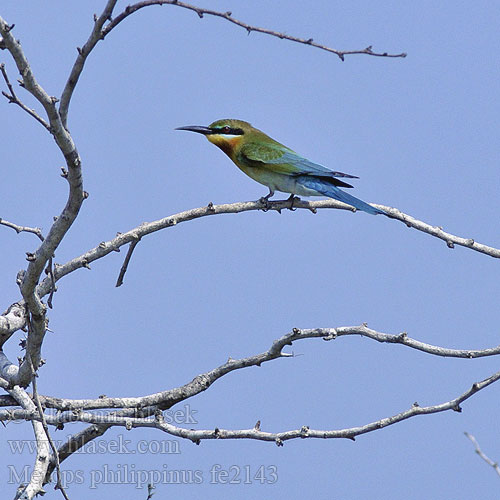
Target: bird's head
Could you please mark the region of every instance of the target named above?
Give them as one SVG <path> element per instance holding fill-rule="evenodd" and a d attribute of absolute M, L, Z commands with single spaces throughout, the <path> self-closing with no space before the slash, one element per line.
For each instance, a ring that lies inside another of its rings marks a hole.
<path fill-rule="evenodd" d="M 187 126 L 176 128 L 176 130 L 187 130 L 205 135 L 209 141 L 217 146 L 229 155 L 230 155 L 234 149 L 243 139 L 245 135 L 250 133 L 255 130 L 248 122 L 234 119 L 222 119 L 214 122 L 207 127 L 203 126 Z"/>

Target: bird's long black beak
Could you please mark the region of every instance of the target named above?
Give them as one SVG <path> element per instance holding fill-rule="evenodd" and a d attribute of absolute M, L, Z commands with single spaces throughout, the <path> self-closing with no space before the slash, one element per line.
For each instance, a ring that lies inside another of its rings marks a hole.
<path fill-rule="evenodd" d="M 214 132 L 211 128 L 202 126 L 186 126 L 182 127 L 179 127 L 174 130 L 183 130 L 190 131 L 198 133 L 205 135 L 209 135 L 214 133 Z"/>

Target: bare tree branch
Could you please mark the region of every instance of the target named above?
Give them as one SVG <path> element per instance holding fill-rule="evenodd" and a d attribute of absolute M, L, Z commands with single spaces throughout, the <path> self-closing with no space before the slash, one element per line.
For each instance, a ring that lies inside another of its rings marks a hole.
<path fill-rule="evenodd" d="M 19 234 L 21 232 L 26 232 L 35 234 L 43 243 L 44 238 L 43 236 L 40 228 L 34 228 L 23 226 L 18 225 L 5 220 L 5 219 L 0 218 L 0 224 L 13 229 Z"/>
<path fill-rule="evenodd" d="M 375 431 L 418 415 L 434 414 L 450 410 L 461 412 L 461 404 L 478 392 L 500 379 L 500 371 L 479 382 L 475 383 L 469 389 L 459 396 L 446 402 L 440 404 L 422 407 L 415 403 L 409 409 L 388 417 L 361 426 L 335 430 L 315 430 L 306 425 L 298 429 L 291 430 L 274 433 L 261 431 L 260 425 L 249 429 L 228 430 L 217 428 L 210 430 L 198 430 L 182 428 L 165 422 L 161 412 L 157 412 L 154 419 L 149 418 L 123 417 L 116 415 L 103 415 L 80 411 L 65 412 L 58 415 L 46 415 L 47 423 L 58 426 L 65 423 L 76 422 L 83 422 L 91 424 L 119 426 L 124 427 L 128 430 L 135 428 L 155 428 L 174 436 L 190 440 L 198 444 L 203 439 L 249 439 L 274 442 L 281 447 L 286 440 L 301 438 L 335 439 L 342 438 L 353 439 L 359 435 Z M 40 415 L 33 413 L 25 412 L 24 419 L 40 420 Z"/>
<path fill-rule="evenodd" d="M 121 286 L 123 283 L 124 277 L 126 272 L 132 255 L 134 250 L 138 243 L 139 243 L 140 239 L 131 242 L 126 256 L 118 277 L 117 281 L 115 285 L 117 287 Z"/>
<path fill-rule="evenodd" d="M 152 483 L 148 484 L 148 498 L 147 496 L 146 500 L 151 500 L 154 494 L 154 491 L 156 488 Z"/>
<path fill-rule="evenodd" d="M 50 127 L 47 122 L 36 113 L 35 110 L 28 108 L 17 96 L 11 84 L 5 69 L 4 63 L 0 63 L 0 70 L 2 74 L 8 88 L 10 95 L 2 90 L 2 94 L 8 99 L 9 103 L 14 103 L 20 107 L 31 116 L 40 123 L 50 132 Z"/>
<path fill-rule="evenodd" d="M 105 35 L 102 30 L 104 23 L 112 18 L 112 12 L 118 0 L 108 0 L 106 5 L 102 13 L 98 18 L 94 17 L 94 27 L 87 41 L 82 48 L 78 48 L 78 55 L 70 73 L 70 75 L 62 93 L 59 109 L 63 125 L 67 127 L 67 120 L 70 101 L 84 67 L 86 59 L 99 40 L 103 39 Z"/>
<path fill-rule="evenodd" d="M 102 435 L 113 426 L 110 424 L 92 424 L 81 431 L 76 433 L 68 438 L 66 442 L 59 447 L 58 451 L 61 462 L 68 458 L 88 443 Z M 159 409 L 155 406 L 152 407 L 125 409 L 111 414 L 121 417 L 133 417 L 146 418 L 155 414 Z M 55 467 L 55 462 L 52 460 L 47 472 L 46 483 L 48 480 Z"/>
<path fill-rule="evenodd" d="M 405 333 L 394 335 L 375 331 L 363 324 L 359 326 L 350 326 L 331 328 L 299 329 L 295 328 L 290 332 L 275 340 L 269 349 L 262 353 L 237 360 L 230 359 L 225 363 L 210 371 L 197 376 L 190 382 L 179 387 L 140 397 L 101 397 L 94 399 L 64 399 L 50 396 L 38 395 L 39 399 L 45 408 L 54 409 L 61 411 L 75 411 L 105 409 L 140 409 L 152 408 L 146 413 L 150 416 L 155 409 L 165 410 L 182 401 L 192 397 L 204 391 L 220 378 L 233 371 L 252 366 L 260 366 L 262 363 L 283 357 L 290 357 L 294 355 L 281 352 L 283 348 L 298 341 L 313 338 L 321 338 L 325 340 L 332 340 L 344 336 L 362 336 L 382 343 L 399 344 L 436 356 L 469 359 L 500 355 L 500 346 L 479 350 L 466 349 L 468 350 L 450 349 L 428 344 L 412 339 Z M 0 399 L 0 406 L 11 406 L 13 401 L 7 400 L 3 403 Z M 2 359 L 0 351 L 0 368 Z"/>
<path fill-rule="evenodd" d="M 359 335 L 383 343 L 392 343 L 401 344 L 414 349 L 433 355 L 444 357 L 473 359 L 482 357 L 493 356 L 500 354 L 500 346 L 480 350 L 464 349 L 453 349 L 436 346 L 410 338 L 405 331 L 396 335 L 379 332 L 368 328 L 366 324 L 353 327 L 325 328 L 319 328 L 310 330 L 304 329 L 297 331 L 303 336 L 311 337 L 316 336 L 321 337 L 325 340 L 332 340 L 338 337 L 355 335 Z"/>
<path fill-rule="evenodd" d="M 311 38 L 306 39 L 292 36 L 272 30 L 253 26 L 233 18 L 231 12 L 223 12 L 206 9 L 176 0 L 146 0 L 126 7 L 124 11 L 114 18 L 103 30 L 103 36 L 105 36 L 122 21 L 130 15 L 142 8 L 154 5 L 175 5 L 195 12 L 201 19 L 205 15 L 213 16 L 222 18 L 245 29 L 247 33 L 256 32 L 307 45 L 335 54 L 343 61 L 346 55 L 364 54 L 374 56 L 383 57 L 402 58 L 406 57 L 406 53 L 390 54 L 386 52 L 380 53 L 373 52 L 372 45 L 360 50 L 344 51 L 334 49 L 317 43 Z"/>
<path fill-rule="evenodd" d="M 70 500 L 69 499 L 62 483 L 59 456 L 58 451 L 51 437 L 45 417 L 44 411 L 40 402 L 38 395 L 36 378 L 38 376 L 30 359 L 31 366 L 33 373 L 32 383 L 33 391 L 33 398 L 40 417 L 40 423 L 41 423 L 53 455 L 52 459 L 49 456 L 49 464 L 51 460 L 56 464 L 55 465 L 57 477 L 57 481 L 54 489 L 59 489 L 66 500 Z"/>
<path fill-rule="evenodd" d="M 377 206 L 382 208 L 388 213 L 389 217 L 399 220 L 408 226 L 436 237 L 446 242 L 447 246 L 452 249 L 456 243 L 456 245 L 463 246 L 495 258 L 500 258 L 500 249 L 478 243 L 472 238 L 467 238 L 456 236 L 450 233 L 445 232 L 441 227 L 428 224 L 400 211 L 395 208 L 381 206 Z"/>
<path fill-rule="evenodd" d="M 23 300 L 23 302 L 17 302 L 11 305 L 0 317 L 0 349 L 13 333 L 25 327 L 26 323 L 26 307 Z"/>
<path fill-rule="evenodd" d="M 294 355 L 281 352 L 283 348 L 297 341 L 312 338 L 321 338 L 331 340 L 344 335 L 361 335 L 380 342 L 399 343 L 434 355 L 467 358 L 493 355 L 499 353 L 499 348 L 480 351 L 470 350 L 466 351 L 441 348 L 422 343 L 408 338 L 405 334 L 391 335 L 368 329 L 366 325 L 350 327 L 307 329 L 296 329 L 276 340 L 266 352 L 238 360 L 230 359 L 225 363 L 210 371 L 197 376 L 190 382 L 177 388 L 137 398 L 113 398 L 101 397 L 94 400 L 81 400 L 63 399 L 39 395 L 34 397 L 39 403 L 39 411 L 33 406 L 24 404 L 20 410 L 15 409 L 0 411 L 0 421 L 21 420 L 44 420 L 50 425 L 60 426 L 66 423 L 77 422 L 84 422 L 92 425 L 71 437 L 58 451 L 61 462 L 90 441 L 102 435 L 110 426 L 123 426 L 129 429 L 136 427 L 151 427 L 198 443 L 203 439 L 252 439 L 275 442 L 281 446 L 287 439 L 304 438 L 350 438 L 385 427 L 418 415 L 431 414 L 449 410 L 461 411 L 460 404 L 479 391 L 500 379 L 500 371 L 478 383 L 473 384 L 470 389 L 458 397 L 441 404 L 424 407 L 415 404 L 409 409 L 392 416 L 369 423 L 363 426 L 337 430 L 312 430 L 306 425 L 298 429 L 275 433 L 265 432 L 258 425 L 252 429 L 228 430 L 198 430 L 186 429 L 171 425 L 164 421 L 161 411 L 169 408 L 208 389 L 216 380 L 233 371 L 250 366 L 259 366 L 264 362 L 283 357 L 290 357 Z M 120 411 L 101 416 L 87 411 L 89 410 L 124 408 Z M 56 409 L 61 413 L 44 415 L 40 409 L 42 405 L 46 408 Z M 55 459 L 51 459 L 46 473 L 48 477 L 56 465 Z M 13 400 L 9 399 L 5 404 L 12 405 Z"/>
<path fill-rule="evenodd" d="M 49 96 L 36 80 L 26 57 L 19 42 L 11 34 L 12 27 L 0 16 L 0 34 L 5 48 L 9 51 L 15 62 L 22 79 L 22 86 L 38 100 L 45 110 L 50 123 L 50 131 L 65 158 L 68 169 L 66 177 L 70 188 L 66 205 L 51 227 L 47 236 L 36 251 L 28 255 L 28 267 L 21 280 L 20 289 L 24 300 L 29 310 L 29 314 L 26 319 L 30 330 L 27 341 L 25 359 L 19 368 L 18 377 L 15 383 L 25 387 L 30 383 L 32 375 L 32 371 L 27 360 L 31 359 L 37 369 L 41 358 L 41 347 L 46 329 L 46 309 L 35 289 L 45 267 L 76 218 L 84 199 L 83 185 L 80 158 L 70 134 L 64 127 L 59 113 L 55 106 L 57 99 Z"/>
<path fill-rule="evenodd" d="M 38 121 L 51 133 L 65 158 L 68 169 L 63 172 L 70 185 L 67 204 L 44 239 L 39 228 L 27 228 L 0 219 L 0 223 L 19 232 L 32 232 L 43 242 L 36 251 L 28 254 L 28 269 L 17 276 L 23 300 L 12 305 L 0 318 L 0 347 L 19 328 L 28 328 L 28 335 L 25 358 L 20 367 L 10 362 L 0 349 L 0 386 L 10 394 L 0 398 L 0 406 L 14 406 L 19 408 L 0 411 L 0 421 L 25 419 L 32 422 L 37 445 L 37 454 L 34 468 L 29 484 L 20 490 L 18 498 L 29 499 L 44 493 L 42 488 L 55 468 L 58 478 L 56 486 L 67 497 L 61 482 L 60 462 L 90 441 L 103 434 L 112 426 L 123 426 L 129 430 L 135 427 L 149 427 L 199 443 L 203 439 L 251 439 L 274 442 L 281 447 L 286 440 L 300 438 L 354 438 L 418 415 L 431 414 L 449 410 L 461 411 L 460 404 L 499 379 L 500 371 L 478 383 L 459 396 L 441 404 L 421 407 L 416 403 L 408 410 L 361 426 L 336 430 L 314 430 L 305 425 L 298 429 L 274 433 L 261 431 L 260 422 L 250 429 L 228 430 L 221 429 L 199 430 L 181 428 L 165 422 L 162 411 L 206 390 L 218 379 L 234 371 L 283 357 L 294 356 L 283 352 L 284 348 L 296 341 L 311 338 L 334 339 L 341 336 L 360 335 L 379 342 L 396 343 L 434 355 L 446 357 L 473 358 L 500 354 L 500 346 L 479 350 L 449 349 L 428 344 L 409 338 L 406 333 L 395 335 L 375 331 L 366 326 L 295 330 L 274 341 L 266 352 L 236 360 L 232 359 L 210 371 L 199 375 L 183 386 L 137 398 L 64 399 L 39 395 L 36 383 L 36 374 L 41 358 L 41 347 L 47 327 L 46 308 L 41 299 L 49 293 L 48 303 L 50 307 L 56 281 L 79 268 L 84 267 L 129 243 L 131 243 L 116 286 L 121 285 L 134 248 L 143 236 L 186 221 L 210 215 L 258 210 L 282 210 L 289 207 L 289 200 L 269 202 L 264 205 L 261 201 L 208 206 L 183 212 L 139 226 L 106 242 L 61 266 L 52 266 L 55 251 L 76 218 L 84 199 L 80 158 L 67 127 L 69 105 L 87 58 L 98 42 L 127 17 L 140 9 L 153 5 L 174 5 L 193 11 L 201 18 L 205 15 L 220 17 L 243 28 L 249 33 L 253 31 L 311 46 L 336 54 L 342 61 L 347 54 L 362 54 L 384 57 L 405 57 L 406 54 L 375 53 L 371 46 L 362 50 L 340 51 L 316 43 L 312 39 L 302 39 L 267 29 L 251 26 L 232 17 L 232 13 L 205 9 L 176 0 L 147 0 L 130 5 L 113 20 L 112 14 L 118 0 L 108 0 L 102 14 L 94 19 L 94 27 L 85 45 L 78 49 L 78 55 L 62 94 L 60 106 L 36 81 L 20 44 L 11 34 L 13 27 L 0 18 L 0 49 L 8 49 L 21 75 L 21 85 L 35 97 L 45 110 L 47 121 L 21 102 L 14 90 L 2 63 L 0 69 L 9 93 L 1 92 L 9 101 L 16 104 Z M 377 205 L 386 211 L 389 217 L 402 221 L 408 226 L 441 239 L 451 248 L 456 244 L 500 259 L 500 250 L 476 242 L 471 238 L 462 238 L 420 221 L 393 208 Z M 60 426 L 73 422 L 84 422 L 92 425 L 70 437 L 64 445 L 57 450 L 50 436 L 48 425 Z M 294 207 L 306 209 L 315 213 L 317 208 L 331 208 L 355 211 L 352 207 L 333 200 L 310 202 L 294 201 Z M 498 466 L 482 453 L 473 436 L 466 434 L 476 446 L 476 452 L 500 473 Z M 88 410 L 122 408 L 103 415 L 92 413 Z M 31 381 L 33 385 L 32 399 L 20 386 L 26 387 Z M 58 414 L 46 412 L 46 408 L 60 410 Z M 44 268 L 49 275 L 40 282 Z M 149 488 L 148 499 L 153 494 Z"/>
<path fill-rule="evenodd" d="M 18 402 L 20 406 L 28 412 L 32 412 L 32 414 L 36 414 L 37 418 L 32 418 L 32 424 L 35 436 L 37 448 L 36 457 L 32 473 L 28 484 L 16 498 L 23 500 L 30 500 L 39 494 L 43 494 L 44 492 L 42 485 L 49 465 L 50 451 L 49 443 L 41 422 L 42 415 L 37 412 L 35 405 L 27 393 L 18 386 L 14 386 L 12 389 L 8 389 L 9 394 Z"/>
<path fill-rule="evenodd" d="M 390 54 L 386 52 L 374 52 L 371 46 L 359 50 L 343 51 L 334 49 L 314 42 L 312 38 L 299 38 L 275 31 L 250 25 L 232 17 L 232 12 L 221 12 L 196 6 L 176 0 L 148 0 L 129 5 L 118 15 L 114 18 L 111 16 L 118 0 L 108 0 L 104 10 L 99 17 L 94 16 L 94 27 L 87 41 L 83 47 L 77 49 L 78 55 L 62 94 L 59 109 L 64 126 L 67 127 L 67 118 L 70 102 L 74 91 L 84 67 L 87 58 L 99 41 L 104 39 L 116 26 L 133 13 L 143 8 L 155 5 L 173 5 L 193 11 L 201 18 L 205 15 L 213 16 L 222 18 L 245 29 L 247 33 L 256 32 L 307 45 L 335 54 L 343 61 L 346 55 L 362 54 L 380 57 L 399 58 L 405 58 L 407 53 Z"/>
<path fill-rule="evenodd" d="M 237 213 L 249 211 L 262 210 L 264 206 L 260 200 L 217 205 L 210 204 L 206 207 L 197 208 L 178 213 L 155 221 L 143 224 L 129 231 L 120 234 L 113 239 L 106 242 L 102 242 L 97 246 L 63 265 L 56 266 L 55 275 L 56 281 L 79 268 L 88 267 L 90 263 L 101 258 L 118 249 L 124 245 L 139 240 L 143 237 L 160 230 L 175 226 L 180 223 L 212 215 Z M 445 232 L 441 229 L 414 218 L 394 208 L 378 204 L 372 205 L 388 212 L 390 218 L 397 219 L 409 226 L 443 240 L 452 248 L 456 244 L 496 258 L 500 258 L 500 249 L 478 243 L 470 238 L 464 238 Z M 294 208 L 306 209 L 314 212 L 318 209 L 337 209 L 355 211 L 352 207 L 341 202 L 330 200 L 310 201 L 299 200 L 294 201 Z M 268 202 L 266 210 L 280 211 L 289 208 L 290 203 L 286 200 Z M 38 292 L 41 296 L 45 295 L 51 287 L 47 278 L 40 284 Z"/>
<path fill-rule="evenodd" d="M 210 203 L 206 206 L 185 211 L 151 222 L 143 224 L 124 233 L 120 233 L 113 239 L 106 242 L 102 242 L 96 247 L 62 265 L 55 264 L 53 273 L 53 277 L 49 276 L 44 279 L 37 288 L 37 293 L 41 298 L 54 290 L 54 283 L 63 277 L 80 268 L 89 268 L 90 263 L 104 257 L 110 253 L 119 250 L 122 246 L 139 240 L 145 236 L 160 230 L 175 226 L 179 223 L 212 215 L 237 213 L 265 209 L 260 200 L 217 205 Z M 477 242 L 471 238 L 465 238 L 448 233 L 441 228 L 423 222 L 394 208 L 378 204 L 373 205 L 386 211 L 389 217 L 400 221 L 411 227 L 447 242 L 448 248 L 453 248 L 455 244 L 459 245 L 495 258 L 500 258 L 500 249 L 485 245 Z M 314 201 L 294 200 L 294 208 L 300 208 L 309 210 L 314 213 L 319 209 L 335 209 L 356 211 L 350 206 L 333 199 Z M 4 314 L 0 319 L 0 346 L 16 331 L 25 325 L 26 316 L 15 316 L 18 320 L 13 323 Z M 289 208 L 290 202 L 285 200 L 267 202 L 265 211 L 280 211 Z M 22 311 L 23 301 L 16 304 L 15 313 L 17 315 Z M 24 322 L 19 319 L 24 317 Z"/>
<path fill-rule="evenodd" d="M 482 459 L 489 465 L 494 468 L 494 469 L 500 477 L 500 467 L 498 463 L 491 460 L 488 456 L 484 454 L 480 448 L 478 443 L 474 436 L 468 433 L 469 432 L 464 432 L 467 438 L 471 440 L 475 447 L 475 451 L 480 457 Z"/>
<path fill-rule="evenodd" d="M 81 449 L 88 443 L 104 434 L 112 426 L 108 424 L 104 425 L 105 424 L 100 425 L 92 424 L 81 431 L 76 433 L 66 440 L 67 441 L 58 448 L 58 454 L 60 462 L 62 462 L 68 458 L 74 453 Z M 44 483 L 45 484 L 49 482 L 51 474 L 56 467 L 56 463 L 53 459 L 49 466 Z"/>

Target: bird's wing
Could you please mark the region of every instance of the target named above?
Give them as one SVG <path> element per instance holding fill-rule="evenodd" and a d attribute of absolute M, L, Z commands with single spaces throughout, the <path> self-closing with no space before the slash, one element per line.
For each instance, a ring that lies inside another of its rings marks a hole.
<path fill-rule="evenodd" d="M 292 175 L 307 175 L 325 177 L 336 177 L 357 178 L 359 177 L 341 172 L 333 171 L 323 166 L 310 161 L 284 146 L 276 144 L 248 143 L 242 146 L 239 153 L 248 164 L 256 163 L 260 168 L 268 168 L 274 172 Z"/>

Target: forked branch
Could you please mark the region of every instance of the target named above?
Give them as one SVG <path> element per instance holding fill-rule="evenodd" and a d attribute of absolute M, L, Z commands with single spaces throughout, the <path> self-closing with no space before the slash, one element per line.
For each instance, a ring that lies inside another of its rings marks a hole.
<path fill-rule="evenodd" d="M 195 12 L 202 19 L 205 15 L 222 18 L 246 30 L 248 34 L 256 32 L 317 48 L 335 54 L 343 61 L 346 55 L 364 54 L 377 57 L 400 58 L 406 57 L 406 53 L 374 52 L 372 46 L 357 50 L 339 50 L 317 43 L 311 38 L 302 38 L 265 28 L 250 25 L 233 17 L 231 12 L 224 12 L 207 9 L 176 0 L 147 0 L 128 5 L 123 11 L 113 18 L 112 16 L 117 0 L 109 0 L 100 16 L 94 16 L 94 27 L 87 41 L 83 46 L 78 48 L 78 54 L 62 94 L 59 110 L 65 127 L 71 98 L 88 56 L 99 41 L 104 39 L 116 26 L 131 15 L 141 9 L 152 6 L 173 5 Z"/>

